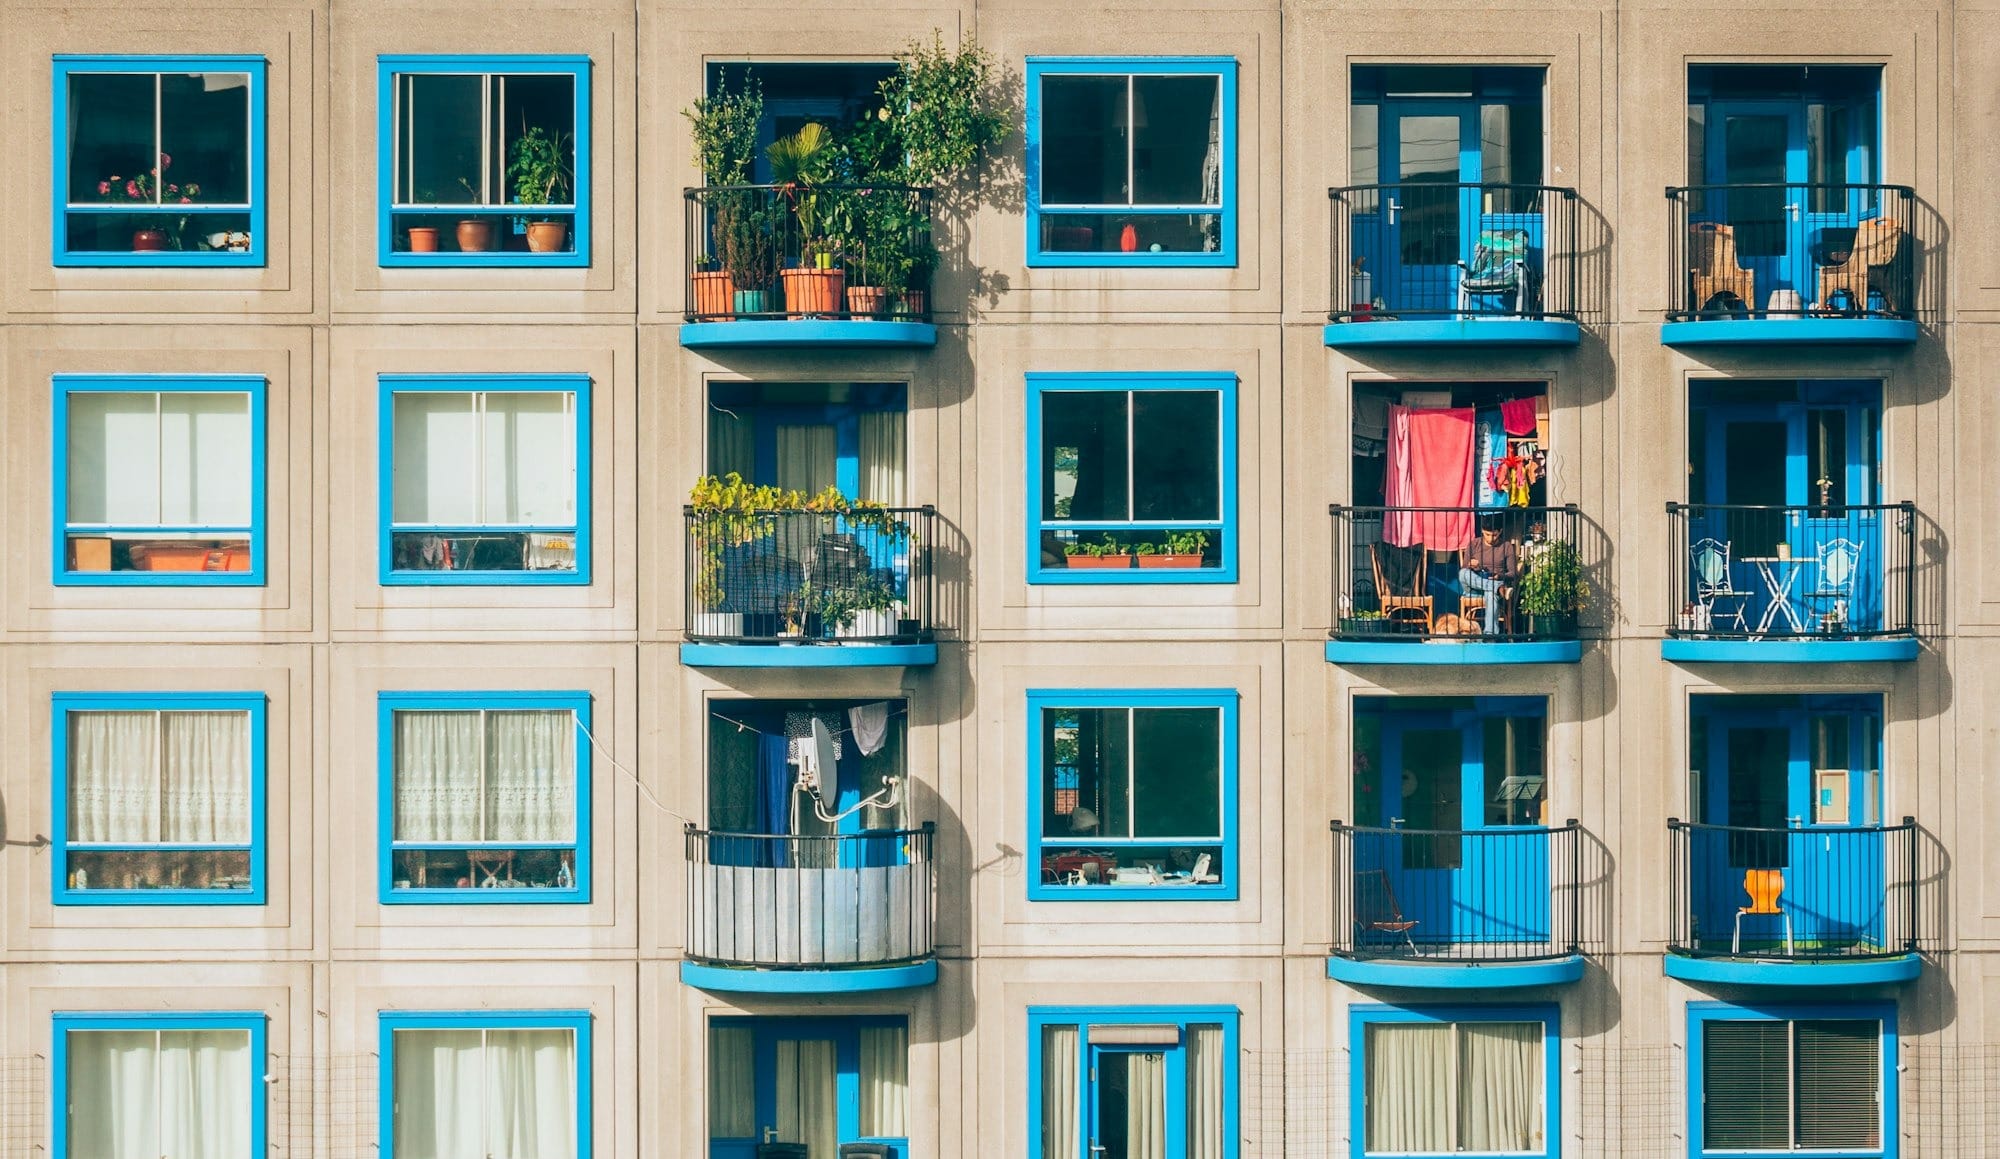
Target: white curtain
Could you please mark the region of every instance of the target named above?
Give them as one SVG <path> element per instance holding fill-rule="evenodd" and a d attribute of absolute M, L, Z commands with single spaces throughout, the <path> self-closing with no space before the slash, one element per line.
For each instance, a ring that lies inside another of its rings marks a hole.
<path fill-rule="evenodd" d="M 251 1099 L 261 1097 L 262 1085 L 253 1079 L 248 1032 L 240 1030 L 180 1030 L 172 1031 L 70 1031 L 68 1041 L 68 1135 L 71 1155 L 91 1159 L 261 1159 L 250 1154 Z"/>
<path fill-rule="evenodd" d="M 1043 1027 L 1041 1088 L 1042 1095 L 1041 1154 L 1044 1159 L 1079 1159 L 1079 1029 L 1073 1025 L 1052 1025 Z"/>
<path fill-rule="evenodd" d="M 574 396 L 572 392 L 471 393 L 410 391 L 393 395 L 392 520 L 398 524 L 464 526 L 536 524 L 561 526 L 574 522 L 576 487 Z"/>
<path fill-rule="evenodd" d="M 835 1044 L 830 1040 L 780 1040 L 776 1044 L 777 1123 L 778 1141 L 807 1144 L 809 1159 L 836 1159 L 838 1136 Z"/>
<path fill-rule="evenodd" d="M 1188 1159 L 1223 1159 L 1225 1154 L 1224 1117 L 1226 1066 L 1223 1029 L 1214 1025 L 1189 1026 L 1187 1042 L 1187 1102 L 1188 1112 L 1186 1152 Z"/>
<path fill-rule="evenodd" d="M 837 457 L 837 442 L 834 428 L 830 425 L 781 425 L 776 428 L 776 484 L 781 488 L 816 493 L 836 483 Z"/>
<path fill-rule="evenodd" d="M 395 713 L 395 839 L 406 841 L 468 842 L 481 840 L 480 751 L 480 714 L 476 711 L 399 711 Z"/>
<path fill-rule="evenodd" d="M 156 393 L 76 392 L 69 395 L 68 463 L 69 522 L 134 527 L 163 526 L 247 527 L 251 521 L 252 440 L 249 395 L 231 392 Z"/>
<path fill-rule="evenodd" d="M 563 1159 L 577 1155 L 577 1124 L 574 1035 L 569 1029 L 490 1029 L 485 1046 L 488 1101 L 486 1117 L 489 1131 L 486 1154 L 491 1159 Z"/>
<path fill-rule="evenodd" d="M 566 1028 L 513 1030 L 449 1029 L 400 1030 L 395 1032 L 394 1123 L 395 1153 L 399 1159 L 573 1159 L 576 1155 L 576 1067 L 574 1033 Z"/>
<path fill-rule="evenodd" d="M 866 1137 L 902 1138 L 909 1136 L 908 1095 L 908 1039 L 906 1026 L 863 1027 L 859 1032 L 859 1132 Z"/>
<path fill-rule="evenodd" d="M 577 766 L 574 754 L 575 728 L 569 711 L 534 710 L 487 713 L 487 821 L 484 839 L 495 841 L 572 841 Z"/>
<path fill-rule="evenodd" d="M 900 411 L 871 411 L 858 415 L 859 498 L 879 502 L 893 507 L 905 505 L 906 414 Z"/>
<path fill-rule="evenodd" d="M 396 839 L 408 841 L 572 841 L 576 769 L 572 713 L 565 710 L 493 711 L 397 711 L 396 716 Z"/>
<path fill-rule="evenodd" d="M 751 1028 L 739 1026 L 714 1026 L 709 1031 L 708 1108 L 710 1138 L 742 1139 L 755 1137 L 755 1110 L 754 1035 Z"/>
<path fill-rule="evenodd" d="M 248 713 L 237 711 L 175 711 L 171 712 L 85 711 L 69 713 L 69 839 L 76 842 L 189 844 L 194 843 L 247 843 L 250 839 L 250 735 Z"/>
<path fill-rule="evenodd" d="M 573 395 L 567 392 L 490 393 L 483 396 L 483 498 L 480 522 L 490 524 L 566 525 L 575 522 L 576 475 Z"/>
<path fill-rule="evenodd" d="M 720 478 L 734 471 L 747 481 L 753 479 L 755 475 L 755 423 L 748 415 L 711 406 L 709 413 L 707 472 Z"/>
<path fill-rule="evenodd" d="M 1165 1159 L 1167 1142 L 1166 1099 L 1166 1057 L 1163 1053 L 1134 1052 L 1125 1054 L 1127 1077 L 1126 1159 Z"/>
<path fill-rule="evenodd" d="M 1365 1150 L 1377 1153 L 1439 1152 L 1453 1151 L 1452 1132 L 1457 1077 L 1451 1025 L 1375 1025 L 1365 1028 Z"/>
<path fill-rule="evenodd" d="M 1458 1149 L 1491 1152 L 1521 1152 L 1542 1150 L 1542 1074 L 1543 1027 L 1538 1023 L 1465 1023 L 1458 1026 L 1462 1091 L 1477 1093 L 1460 1101 Z"/>

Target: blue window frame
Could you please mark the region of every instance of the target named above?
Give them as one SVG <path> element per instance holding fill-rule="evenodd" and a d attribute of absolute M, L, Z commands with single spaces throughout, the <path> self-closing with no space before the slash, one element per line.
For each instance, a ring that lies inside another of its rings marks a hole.
<path fill-rule="evenodd" d="M 1237 378 L 1228 372 L 1124 372 L 1120 373 L 1031 373 L 1026 377 L 1028 580 L 1029 584 L 1234 583 L 1237 579 Z"/>
<path fill-rule="evenodd" d="M 379 377 L 379 580 L 383 585 L 518 584 L 587 585 L 590 581 L 590 380 L 586 375 L 383 375 Z"/>
<path fill-rule="evenodd" d="M 707 1159 L 755 1159 L 768 1129 L 771 1141 L 809 1145 L 815 1154 L 835 1155 L 842 1144 L 862 1143 L 888 1147 L 891 1159 L 908 1159 L 910 1152 L 908 1037 L 907 1020 L 901 1017 L 761 1018 L 712 1018 L 708 1034 L 709 1114 Z"/>
<path fill-rule="evenodd" d="M 1237 847 L 1238 749 L 1238 693 L 1231 689 L 1069 690 L 1031 689 L 1028 693 L 1028 789 L 1030 900 L 1232 900 L 1238 896 L 1240 868 Z"/>
<path fill-rule="evenodd" d="M 1739 1005 L 1717 1002 L 1688 1003 L 1688 1113 L 1691 1156 L 1782 1154 L 1798 1159 L 1893 1159 L 1898 1154 L 1897 1033 L 1893 1003 L 1802 1005 Z"/>
<path fill-rule="evenodd" d="M 382 1159 L 421 1159 L 444 1154 L 531 1155 L 536 1159 L 585 1159 L 592 1154 L 591 1014 L 582 1010 L 380 1013 L 379 1150 Z"/>
<path fill-rule="evenodd" d="M 258 693 L 137 692 L 60 692 L 52 694 L 51 751 L 54 843 L 52 901 L 58 905 L 261 905 L 265 902 L 266 698 Z"/>
<path fill-rule="evenodd" d="M 449 56 L 431 55 L 378 56 L 378 248 L 380 265 L 388 267 L 587 267 L 590 263 L 590 59 L 586 56 L 544 55 Z M 537 180 L 516 166 L 539 153 L 555 163 L 556 180 Z"/>
<path fill-rule="evenodd" d="M 52 262 L 57 266 L 134 267 L 259 267 L 266 264 L 265 147 L 265 60 L 262 56 L 58 55 L 53 58 L 53 183 Z"/>
<path fill-rule="evenodd" d="M 266 581 L 266 380 L 260 376 L 136 374 L 114 375 L 58 374 L 52 380 L 54 584 L 77 586 L 165 585 L 176 586 L 260 586 Z"/>
<path fill-rule="evenodd" d="M 1353 1156 L 1467 1154 L 1535 1156 L 1554 1159 L 1561 1154 L 1560 1014 L 1556 1005 L 1418 1007 L 1356 1004 L 1349 1007 L 1350 1091 L 1350 1152 Z"/>
<path fill-rule="evenodd" d="M 1028 57 L 1026 67 L 1027 264 L 1032 267 L 1229 267 L 1237 264 L 1237 200 L 1236 179 L 1237 63 L 1233 57 Z"/>
<path fill-rule="evenodd" d="M 207 1159 L 258 1159 L 265 1155 L 267 1131 L 266 1015 L 254 1012 L 172 1013 L 150 1012 L 57 1012 L 52 1019 L 53 1159 L 83 1159 L 116 1154 L 202 1155 Z"/>
<path fill-rule="evenodd" d="M 1161 1137 L 1166 1159 L 1200 1155 L 1234 1159 L 1239 1154 L 1238 1009 L 1224 1006 L 1110 1007 L 1029 1007 L 1028 1012 L 1028 1159 L 1056 1159 L 1068 1155 L 1136 1154 L 1138 1137 Z"/>
<path fill-rule="evenodd" d="M 587 903 L 590 899 L 591 742 L 589 693 L 580 691 L 383 692 L 378 694 L 379 900 L 386 904 L 468 904 Z"/>

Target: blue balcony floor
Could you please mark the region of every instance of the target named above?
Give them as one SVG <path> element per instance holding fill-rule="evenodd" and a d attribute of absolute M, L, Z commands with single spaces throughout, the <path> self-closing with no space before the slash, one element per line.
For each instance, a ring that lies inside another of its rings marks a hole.
<path fill-rule="evenodd" d="M 686 348 L 930 348 L 936 345 L 937 327 L 930 323 L 868 319 L 756 319 L 746 320 L 684 323 L 680 331 L 681 345 Z"/>
<path fill-rule="evenodd" d="M 1583 646 L 1579 640 L 1500 642 L 1461 642 L 1442 639 L 1396 642 L 1332 639 L 1327 642 L 1325 650 L 1327 662 L 1338 664 L 1427 665 L 1489 665 L 1578 662 Z"/>
<path fill-rule="evenodd" d="M 1696 982 L 1799 987 L 1833 986 L 1842 987 L 1909 982 L 1921 973 L 1921 957 L 1916 953 L 1880 958 L 1841 960 L 1790 960 L 1732 957 L 1696 957 L 1670 952 L 1664 955 L 1664 972 L 1667 977 Z"/>
<path fill-rule="evenodd" d="M 1916 659 L 1920 650 L 1919 641 L 1912 635 L 1850 639 L 1767 638 L 1729 639 L 1667 637 L 1662 640 L 1662 659 L 1675 662 L 1780 663 L 1900 662 Z"/>
<path fill-rule="evenodd" d="M 906 644 L 816 642 L 789 644 L 682 643 L 680 655 L 682 663 L 688 667 L 723 668 L 925 667 L 937 664 L 938 650 L 936 643 Z"/>
<path fill-rule="evenodd" d="M 681 962 L 681 982 L 706 991 L 733 993 L 800 994 L 859 993 L 929 986 L 937 981 L 938 967 L 934 959 L 890 966 L 815 970 L 805 969 L 776 970 L 708 965 L 689 961 Z"/>
<path fill-rule="evenodd" d="M 1661 326 L 1661 344 L 1671 347 L 1729 345 L 1907 345 L 1916 342 L 1920 329 L 1915 321 L 1884 318 L 1812 317 L 1707 319 L 1667 322 Z"/>
<path fill-rule="evenodd" d="M 1323 345 L 1333 348 L 1443 347 L 1448 346 L 1575 347 L 1580 341 L 1580 325 L 1571 319 L 1541 318 L 1495 317 L 1441 318 L 1328 323 L 1324 328 Z"/>
<path fill-rule="evenodd" d="M 1430 961 L 1406 959 L 1355 959 L 1331 955 L 1327 960 L 1327 977 L 1354 985 L 1430 989 L 1509 989 L 1568 984 L 1581 979 L 1585 959 L 1580 953 L 1560 957 L 1517 962 Z"/>

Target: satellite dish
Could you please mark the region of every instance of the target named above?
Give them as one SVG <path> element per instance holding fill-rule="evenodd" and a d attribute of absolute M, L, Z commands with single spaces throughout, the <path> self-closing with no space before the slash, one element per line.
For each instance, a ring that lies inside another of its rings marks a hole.
<path fill-rule="evenodd" d="M 816 716 L 811 721 L 811 752 L 812 767 L 808 775 L 810 784 L 817 792 L 824 783 L 824 779 L 832 777 L 835 773 L 836 765 L 833 737 L 822 720 Z"/>

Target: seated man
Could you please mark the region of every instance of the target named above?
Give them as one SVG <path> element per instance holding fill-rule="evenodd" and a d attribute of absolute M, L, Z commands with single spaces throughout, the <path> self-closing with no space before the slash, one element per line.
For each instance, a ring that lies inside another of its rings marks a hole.
<path fill-rule="evenodd" d="M 1459 579 L 1461 590 L 1468 594 L 1484 595 L 1483 632 L 1488 635 L 1496 634 L 1502 589 L 1519 578 L 1520 572 L 1519 548 L 1512 540 L 1503 538 L 1501 528 L 1497 522 L 1490 518 L 1482 520 L 1477 537 L 1462 553 Z"/>

